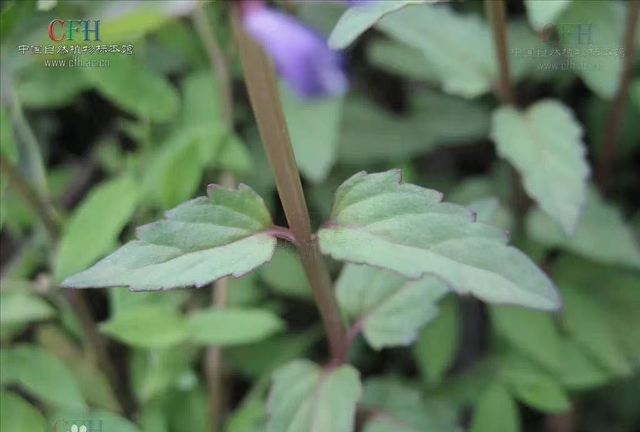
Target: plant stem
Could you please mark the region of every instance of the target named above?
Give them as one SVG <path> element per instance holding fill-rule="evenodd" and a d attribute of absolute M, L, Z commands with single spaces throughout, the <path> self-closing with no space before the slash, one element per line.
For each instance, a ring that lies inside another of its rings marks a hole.
<path fill-rule="evenodd" d="M 228 131 L 233 131 L 233 89 L 227 60 L 208 19 L 205 7 L 194 11 L 192 18 L 194 26 L 204 46 L 209 60 L 213 78 L 216 83 L 218 109 L 223 122 Z M 204 366 L 209 396 L 209 432 L 217 432 L 222 424 L 222 413 L 224 381 L 222 367 L 223 358 L 222 349 L 218 346 L 211 346 L 206 350 Z M 224 278 L 215 282 L 213 286 L 213 305 L 218 308 L 226 307 L 228 295 L 228 278 Z M 231 187 L 236 185 L 232 173 L 224 172 L 221 175 L 220 184 L 225 187 Z"/>
<path fill-rule="evenodd" d="M 504 0 L 485 0 L 486 13 L 491 26 L 494 44 L 494 49 L 498 65 L 499 77 L 498 87 L 496 94 L 501 103 L 507 105 L 515 105 L 516 101 L 515 94 L 511 79 L 508 55 L 506 9 Z M 524 208 L 526 205 L 526 196 L 523 190 L 520 176 L 514 167 L 510 165 L 511 189 L 511 193 L 510 202 L 515 221 L 512 233 L 512 238 L 516 239 L 522 232 L 524 228 Z"/>
<path fill-rule="evenodd" d="M 616 157 L 616 146 L 624 111 L 626 107 L 631 79 L 634 54 L 634 42 L 638 24 L 640 8 L 640 1 L 628 1 L 625 30 L 623 40 L 624 58 L 618 87 L 615 95 L 611 103 L 605 127 L 603 142 L 604 146 L 597 173 L 597 179 L 600 185 L 604 185 L 608 180 L 611 171 L 611 167 Z"/>
<path fill-rule="evenodd" d="M 504 0 L 485 0 L 485 5 L 488 17 L 492 30 L 495 52 L 499 70 L 498 97 L 502 103 L 513 105 L 515 102 L 515 98 L 512 84 L 510 76 L 510 69 L 508 59 L 508 52 L 506 28 L 506 10 Z"/>
<path fill-rule="evenodd" d="M 117 373 L 109 359 L 107 349 L 101 336 L 96 329 L 96 325 L 86 300 L 78 290 L 63 290 L 62 294 L 66 302 L 70 304 L 80 322 L 83 333 L 87 342 L 87 350 L 93 361 L 101 366 L 119 399 L 122 408 L 127 405 L 123 403 L 126 399 L 124 390 L 120 384 Z M 56 241 L 60 233 L 60 223 L 51 205 L 42 197 L 38 193 L 35 188 L 30 185 L 8 159 L 0 155 L 0 171 L 7 176 L 9 186 L 15 188 L 32 211 L 40 220 L 44 226 L 51 241 Z"/>
<path fill-rule="evenodd" d="M 321 255 L 316 239 L 311 233 L 310 220 L 294 155 L 278 92 L 277 84 L 272 65 L 261 47 L 245 33 L 237 14 L 232 14 L 234 33 L 238 45 L 249 95 L 263 143 L 289 225 L 295 238 L 305 272 L 310 283 L 315 301 L 320 312 L 328 339 L 333 363 L 338 364 L 344 362 L 346 353 L 346 334 L 340 310 L 333 289 L 329 273 Z"/>

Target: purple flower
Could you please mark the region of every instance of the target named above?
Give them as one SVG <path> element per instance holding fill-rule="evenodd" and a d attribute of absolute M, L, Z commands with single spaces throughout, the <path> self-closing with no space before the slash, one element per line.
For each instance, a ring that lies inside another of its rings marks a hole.
<path fill-rule="evenodd" d="M 329 48 L 325 39 L 321 35 L 289 16 L 266 7 L 253 7 L 245 10 L 243 20 L 247 32 L 260 42 L 274 63 L 276 68 L 289 86 L 299 95 L 305 97 L 315 97 L 337 95 L 344 93 L 348 87 L 348 81 L 343 67 L 341 54 Z"/>

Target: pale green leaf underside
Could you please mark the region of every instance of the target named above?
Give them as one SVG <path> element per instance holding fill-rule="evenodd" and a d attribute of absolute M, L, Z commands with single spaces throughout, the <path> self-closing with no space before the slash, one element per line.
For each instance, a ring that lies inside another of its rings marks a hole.
<path fill-rule="evenodd" d="M 276 245 L 276 239 L 267 232 L 272 223 L 270 216 L 261 198 L 247 186 L 241 184 L 237 190 L 229 190 L 216 186 L 208 188 L 208 197 L 195 198 L 165 213 L 165 219 L 139 228 L 136 232 L 137 239 L 128 243 L 84 272 L 71 276 L 61 283 L 62 287 L 80 288 L 125 286 L 137 291 L 167 289 L 192 286 L 200 287 L 226 276 L 240 277 L 270 260 Z"/>
<path fill-rule="evenodd" d="M 336 192 L 330 221 L 318 233 L 322 251 L 340 260 L 371 265 L 395 271 L 409 278 L 417 279 L 426 273 L 438 276 L 459 293 L 469 293 L 489 302 L 521 305 L 544 310 L 558 309 L 561 300 L 551 281 L 520 251 L 507 245 L 506 233 L 495 227 L 476 222 L 473 213 L 461 206 L 441 202 L 442 193 L 401 182 L 400 171 L 391 171 L 375 174 L 359 173 L 344 182 Z"/>
<path fill-rule="evenodd" d="M 558 228 L 548 216 L 537 209 L 528 215 L 526 223 L 527 231 L 531 238 L 549 247 L 559 247 L 603 263 L 629 266 L 635 268 L 640 268 L 640 247 L 634 237 L 633 232 L 623 219 L 620 210 L 606 203 L 595 190 L 589 188 L 585 210 L 574 234 L 570 239 Z"/>
<path fill-rule="evenodd" d="M 362 393 L 362 388 L 357 370 L 348 365 L 333 369 L 325 370 L 308 360 L 295 360 L 275 372 L 267 406 L 269 416 L 267 432 L 352 432 L 354 427 L 356 404 Z"/>
<path fill-rule="evenodd" d="M 387 346 L 408 345 L 416 340 L 419 328 L 435 318 L 438 313 L 437 301 L 450 289 L 445 283 L 434 277 L 425 277 L 416 281 L 404 278 L 393 272 L 366 266 L 347 264 L 343 269 L 336 286 L 338 301 L 347 314 L 359 322 L 366 340 L 375 348 L 380 349 Z"/>
<path fill-rule="evenodd" d="M 424 3 L 425 0 L 403 0 L 394 2 L 382 1 L 377 1 L 367 4 L 357 5 L 348 9 L 340 18 L 332 32 L 329 38 L 329 46 L 333 49 L 343 49 L 347 47 L 357 39 L 362 34 L 376 23 L 385 15 L 393 12 L 412 4 L 420 3 Z"/>
<path fill-rule="evenodd" d="M 561 225 L 566 233 L 573 234 L 586 198 L 587 181 L 590 171 L 585 155 L 586 149 L 581 139 L 582 129 L 568 109 L 558 101 L 548 100 L 537 103 L 525 112 L 520 112 L 510 107 L 499 108 L 494 114 L 492 133 L 499 154 L 513 164 L 522 176 L 525 190 L 540 204 L 542 209 Z"/>
<path fill-rule="evenodd" d="M 469 98 L 478 96 L 490 90 L 495 74 L 495 65 L 490 32 L 486 24 L 475 16 L 459 14 L 447 7 L 429 5 L 404 9 L 380 19 L 376 27 L 393 38 L 422 52 L 438 78 L 446 92 Z"/>

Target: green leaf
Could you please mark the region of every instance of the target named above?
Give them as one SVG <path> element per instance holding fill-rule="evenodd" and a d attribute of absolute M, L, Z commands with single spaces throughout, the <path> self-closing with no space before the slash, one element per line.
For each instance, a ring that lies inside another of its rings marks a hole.
<path fill-rule="evenodd" d="M 111 59 L 110 68 L 86 68 L 82 69 L 94 86 L 106 97 L 121 108 L 141 118 L 145 118 L 152 121 L 163 122 L 171 120 L 178 112 L 180 101 L 178 94 L 171 84 L 161 75 L 149 69 L 142 63 L 132 56 L 120 55 Z"/>
<path fill-rule="evenodd" d="M 361 395 L 362 389 L 358 371 L 349 365 L 331 369 L 323 369 L 308 360 L 295 360 L 273 373 L 273 381 L 267 408 L 269 415 L 267 427 L 268 432 L 350 432 L 354 431 L 356 404 Z"/>
<path fill-rule="evenodd" d="M 437 81 L 438 77 L 431 64 L 427 60 L 420 50 L 395 41 L 394 40 L 373 40 L 368 46 L 367 55 L 370 62 L 376 66 L 391 73 L 398 74 L 409 79 L 431 81 Z"/>
<path fill-rule="evenodd" d="M 66 279 L 60 286 L 74 288 L 126 286 L 135 291 L 156 290 L 192 286 L 201 287 L 225 276 L 240 277 L 270 260 L 276 245 L 276 239 L 267 232 L 272 224 L 269 213 L 260 197 L 246 185 L 240 184 L 237 190 L 229 190 L 216 185 L 210 185 L 207 191 L 208 195 L 187 202 L 165 213 L 165 219 L 139 228 L 136 233 L 137 239 L 128 243 L 87 270 Z"/>
<path fill-rule="evenodd" d="M 21 397 L 13 393 L 2 391 L 0 394 L 0 430 L 8 432 L 18 431 L 33 432 L 44 432 L 49 430 L 46 420 L 40 412 Z"/>
<path fill-rule="evenodd" d="M 465 15 L 454 12 L 449 7 L 424 5 L 419 7 L 407 8 L 385 17 L 377 24 L 377 28 L 395 39 L 421 51 L 433 68 L 445 92 L 469 98 L 473 98 L 489 91 L 495 74 L 491 37 L 488 27 L 477 17 L 471 14 Z"/>
<path fill-rule="evenodd" d="M 2 349 L 2 384 L 14 383 L 30 394 L 56 407 L 85 409 L 86 404 L 82 396 L 77 382 L 71 371 L 58 359 L 50 355 L 43 349 L 33 345 L 22 344 Z"/>
<path fill-rule="evenodd" d="M 585 351 L 580 344 L 572 339 L 565 339 L 562 346 L 562 368 L 558 374 L 558 377 L 564 387 L 571 390 L 588 390 L 602 385 L 612 378 L 612 374 L 608 373 L 605 369 L 591 358 Z"/>
<path fill-rule="evenodd" d="M 87 197 L 80 204 L 65 227 L 62 236 L 54 268 L 55 280 L 60 280 L 87 267 L 112 249 L 117 243 L 119 234 L 132 216 L 140 196 L 140 192 L 136 184 L 131 178 L 124 177 L 106 182 L 91 190 Z"/>
<path fill-rule="evenodd" d="M 553 317 L 547 314 L 514 307 L 500 307 L 492 306 L 490 310 L 492 321 L 498 334 L 506 340 L 514 347 L 550 370 L 557 371 L 562 363 L 562 342 L 560 334 L 553 321 Z"/>
<path fill-rule="evenodd" d="M 560 224 L 569 236 L 574 232 L 586 199 L 587 181 L 590 171 L 585 155 L 586 149 L 581 139 L 582 129 L 573 116 L 570 110 L 558 101 L 546 100 L 535 104 L 525 112 L 519 112 L 511 107 L 501 107 L 494 113 L 492 136 L 499 154 L 513 164 L 522 176 L 524 187 L 528 194 L 536 200 L 544 211 Z"/>
<path fill-rule="evenodd" d="M 0 332 L 4 333 L 4 328 L 16 328 L 34 322 L 43 321 L 54 317 L 56 313 L 55 309 L 47 302 L 38 296 L 25 292 L 18 292 L 10 293 L 3 290 L 0 294 Z"/>
<path fill-rule="evenodd" d="M 622 265 L 638 269 L 640 268 L 640 249 L 631 229 L 627 225 L 623 219 L 620 211 L 602 200 L 596 190 L 590 189 L 587 196 L 586 207 L 573 237 L 569 239 L 546 215 L 539 211 L 534 211 L 528 215 L 526 223 L 529 236 L 533 239 L 549 247 L 559 247 L 603 263 Z"/>
<path fill-rule="evenodd" d="M 537 367 L 529 361 L 518 354 L 507 355 L 504 373 L 505 378 L 516 398 L 528 405 L 538 410 L 545 412 L 565 412 L 571 409 L 571 403 L 566 394 L 560 386 L 549 374 Z"/>
<path fill-rule="evenodd" d="M 283 85 L 280 88 L 280 95 L 297 163 L 302 173 L 311 181 L 317 183 L 322 182 L 330 171 L 337 156 L 340 120 L 344 97 L 337 97 L 325 98 L 318 100 L 303 100 Z"/>
<path fill-rule="evenodd" d="M 275 292 L 282 295 L 305 299 L 311 299 L 311 290 L 308 280 L 297 251 L 295 249 L 284 247 L 278 247 L 275 252 L 272 260 L 260 269 L 260 275 Z"/>
<path fill-rule="evenodd" d="M 424 400 L 419 390 L 396 380 L 388 378 L 373 378 L 366 381 L 365 386 L 365 393 L 360 405 L 365 408 L 376 413 L 366 422 L 364 432 L 428 432 L 432 431 L 447 432 L 460 432 L 460 428 L 457 424 L 456 413 L 449 406 L 437 401 Z"/>
<path fill-rule="evenodd" d="M 506 245 L 507 239 L 504 232 L 492 226 L 475 222 L 473 213 L 460 206 L 442 202 L 442 193 L 401 182 L 401 172 L 393 170 L 376 174 L 358 173 L 343 183 L 336 192 L 330 220 L 318 233 L 322 251 L 340 260 L 367 264 L 395 271 L 407 277 L 416 279 L 427 273 L 440 277 L 456 291 L 463 294 L 470 293 L 488 302 L 516 304 L 544 310 L 554 310 L 560 306 L 560 298 L 552 283 L 522 252 Z"/>
<path fill-rule="evenodd" d="M 469 430 L 471 432 L 516 432 L 520 431 L 520 419 L 517 405 L 503 384 L 498 382 L 494 382 L 482 393 L 475 406 L 473 418 Z"/>
<path fill-rule="evenodd" d="M 594 359 L 613 373 L 620 375 L 630 375 L 632 367 L 623 349 L 618 342 L 615 332 L 610 326 L 599 303 L 581 290 L 570 286 L 565 286 L 561 284 L 563 297 L 565 298 L 565 306 L 563 316 L 564 325 L 569 333 L 583 348 Z"/>
<path fill-rule="evenodd" d="M 251 343 L 262 340 L 280 331 L 285 327 L 285 323 L 277 316 L 270 311 L 259 309 L 226 308 L 220 309 L 213 308 L 206 310 L 201 310 L 191 313 L 188 318 L 189 339 L 197 343 L 212 345 L 226 346 Z"/>
<path fill-rule="evenodd" d="M 91 83 L 83 73 L 77 73 L 68 68 L 56 67 L 46 68 L 37 63 L 34 67 L 27 69 L 24 75 L 20 77 L 16 91 L 20 100 L 25 107 L 37 109 L 56 108 L 62 107 L 69 104 L 81 93 L 87 90 L 91 87 Z"/>
<path fill-rule="evenodd" d="M 169 394 L 165 409 L 170 421 L 170 431 L 204 432 L 208 431 L 208 420 L 207 409 L 208 407 L 207 394 L 200 385 L 188 391 L 174 391 Z"/>
<path fill-rule="evenodd" d="M 449 291 L 448 286 L 438 279 L 428 276 L 416 281 L 406 279 L 392 272 L 367 266 L 347 264 L 343 269 L 336 286 L 336 292 L 340 306 L 361 328 L 365 338 L 376 350 L 384 347 L 411 344 L 417 339 L 419 329 L 438 315 L 437 301 Z"/>
<path fill-rule="evenodd" d="M 429 325 L 424 327 L 421 332 L 417 343 L 414 348 L 413 352 L 415 360 L 419 367 L 422 376 L 425 381 L 430 384 L 436 384 L 440 383 L 444 375 L 454 361 L 460 339 L 460 327 L 461 319 L 458 305 L 453 299 L 449 298 L 442 301 L 440 305 L 440 315 Z"/>
<path fill-rule="evenodd" d="M 332 49 L 343 49 L 347 47 L 357 39 L 362 34 L 378 22 L 384 16 L 412 4 L 424 3 L 424 0 L 402 0 L 393 2 L 372 2 L 368 4 L 357 5 L 346 10 L 337 23 L 335 27 L 330 35 L 328 43 Z"/>
<path fill-rule="evenodd" d="M 538 31 L 543 29 L 546 25 L 553 24 L 555 20 L 570 4 L 571 0 L 557 0 L 553 1 L 543 0 L 525 0 L 525 4 L 527 9 L 527 14 L 530 24 Z"/>
<path fill-rule="evenodd" d="M 411 98 L 411 107 L 408 115 L 402 116 L 387 111 L 359 97 L 347 98 L 344 108 L 340 139 L 339 158 L 342 163 L 361 163 L 386 162 L 390 159 L 400 159 L 427 152 L 435 148 L 439 145 L 460 143 L 460 141 L 472 140 L 489 133 L 489 113 L 485 106 L 478 103 L 474 103 L 428 90 L 422 90 L 414 93 Z"/>
<path fill-rule="evenodd" d="M 100 326 L 102 332 L 132 346 L 144 348 L 168 348 L 179 344 L 187 339 L 189 335 L 189 328 L 186 321 L 179 313 L 158 305 L 149 304 L 133 309 L 124 311 Z"/>
<path fill-rule="evenodd" d="M 623 55 L 614 53 L 616 49 L 622 48 L 625 8 L 616 2 L 595 2 L 573 1 L 555 22 L 561 32 L 565 29 L 569 34 L 563 35 L 562 46 L 573 53 L 570 59 L 572 64 L 581 66 L 574 69 L 592 91 L 602 98 L 611 99 L 617 90 L 623 62 Z M 605 54 L 596 55 L 590 50 L 597 50 Z M 606 50 L 610 50 L 614 55 L 606 55 Z"/>

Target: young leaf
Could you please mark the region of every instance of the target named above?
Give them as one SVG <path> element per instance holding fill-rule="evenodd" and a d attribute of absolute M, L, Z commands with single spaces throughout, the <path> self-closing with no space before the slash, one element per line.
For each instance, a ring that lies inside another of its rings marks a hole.
<path fill-rule="evenodd" d="M 139 190 L 135 182 L 126 176 L 105 183 L 93 189 L 87 197 L 79 206 L 66 226 L 62 235 L 54 269 L 55 279 L 59 281 L 74 273 L 78 272 L 92 264 L 115 246 L 119 235 L 125 225 L 129 220 L 137 204 L 140 194 Z"/>
<path fill-rule="evenodd" d="M 619 210 L 603 201 L 595 189 L 590 189 L 588 193 L 586 207 L 573 237 L 569 238 L 544 214 L 539 211 L 534 211 L 528 215 L 526 223 L 528 234 L 535 240 L 549 247 L 560 247 L 600 262 L 610 264 L 617 264 L 640 269 L 640 248 L 631 229 L 625 222 Z"/>
<path fill-rule="evenodd" d="M 460 338 L 460 313 L 457 302 L 453 298 L 449 298 L 442 301 L 440 305 L 440 313 L 436 320 L 422 329 L 419 339 L 414 348 L 413 353 L 416 362 L 420 370 L 424 381 L 430 384 L 437 384 L 441 381 L 444 374 L 450 367 L 455 358 Z"/>
<path fill-rule="evenodd" d="M 561 225 L 567 234 L 571 235 L 574 231 L 586 199 L 587 181 L 590 171 L 585 155 L 586 149 L 581 139 L 582 129 L 568 108 L 556 101 L 548 100 L 537 103 L 525 112 L 519 112 L 511 107 L 501 107 L 494 113 L 492 137 L 496 144 L 498 153 L 514 165 L 522 176 L 524 188 L 540 205 L 542 209 Z"/>
<path fill-rule="evenodd" d="M 77 382 L 71 371 L 58 359 L 50 355 L 43 349 L 33 345 L 22 344 L 7 348 L 3 348 L 0 352 L 2 356 L 2 381 L 3 385 L 15 383 L 28 393 L 56 407 L 85 409 L 86 404 L 82 396 Z"/>
<path fill-rule="evenodd" d="M 280 331 L 285 327 L 285 323 L 277 316 L 267 310 L 231 308 L 217 309 L 212 308 L 207 310 L 201 310 L 191 313 L 188 318 L 189 339 L 195 342 L 210 345 L 226 346 L 256 342 L 264 339 Z"/>
<path fill-rule="evenodd" d="M 384 17 L 376 27 L 393 38 L 421 51 L 433 68 L 446 92 L 469 98 L 478 96 L 490 90 L 495 74 L 495 64 L 493 59 L 491 37 L 488 27 L 477 16 L 459 14 L 446 7 L 426 5 L 404 9 Z"/>
<path fill-rule="evenodd" d="M 347 364 L 337 368 L 324 370 L 308 360 L 295 360 L 274 373 L 272 388 L 270 392 L 267 409 L 269 414 L 267 432 L 354 432 L 356 403 L 361 395 L 362 389 L 358 371 Z"/>
<path fill-rule="evenodd" d="M 520 431 L 520 422 L 518 409 L 517 405 L 503 384 L 499 382 L 494 382 L 482 393 L 475 407 L 474 413 L 470 428 L 470 432 L 516 432 Z"/>
<path fill-rule="evenodd" d="M 337 156 L 340 121 L 344 96 L 334 97 L 317 100 L 302 100 L 284 85 L 280 89 L 280 94 L 295 155 L 296 160 L 301 171 L 309 180 L 318 183 L 323 181 L 330 171 Z"/>
<path fill-rule="evenodd" d="M 368 342 L 377 350 L 387 346 L 408 345 L 416 340 L 420 328 L 438 315 L 437 301 L 450 290 L 445 283 L 433 277 L 425 277 L 416 281 L 406 279 L 392 272 L 367 266 L 347 264 L 343 269 L 336 286 L 338 301 L 347 314 L 356 320 Z"/>
<path fill-rule="evenodd" d="M 101 325 L 101 331 L 131 346 L 153 349 L 172 347 L 186 340 L 189 334 L 187 323 L 179 313 L 158 305 L 148 304 L 123 312 Z"/>
<path fill-rule="evenodd" d="M 46 420 L 38 410 L 21 397 L 11 392 L 2 391 L 0 394 L 0 411 L 2 415 L 0 417 L 0 430 L 10 432 L 16 431 L 43 432 L 46 430 L 48 425 Z"/>
<path fill-rule="evenodd" d="M 420 3 L 424 3 L 426 0 L 402 0 L 392 2 L 380 1 L 370 2 L 370 4 L 364 3 L 348 9 L 340 18 L 332 32 L 329 38 L 329 46 L 333 49 L 344 49 L 354 42 L 358 37 L 375 24 L 385 15 L 393 12 L 412 4 Z"/>
<path fill-rule="evenodd" d="M 358 173 L 343 183 L 336 192 L 330 220 L 318 233 L 321 250 L 339 260 L 367 264 L 393 270 L 407 277 L 416 279 L 427 273 L 437 276 L 445 281 L 456 291 L 463 294 L 470 293 L 488 302 L 516 304 L 544 310 L 554 310 L 560 306 L 560 298 L 552 283 L 523 253 L 512 247 L 506 245 L 507 239 L 503 231 L 491 226 L 475 222 L 474 214 L 460 206 L 442 202 L 442 193 L 401 182 L 401 175 L 398 170 L 375 174 Z"/>
<path fill-rule="evenodd" d="M 365 392 L 361 405 L 365 408 L 375 413 L 365 424 L 364 432 L 428 432 L 432 431 L 445 432 L 460 432 L 460 428 L 457 424 L 456 413 L 448 406 L 442 403 L 424 400 L 420 391 L 396 380 L 385 378 L 373 378 L 368 380 L 365 385 Z"/>
<path fill-rule="evenodd" d="M 126 286 L 135 291 L 167 289 L 191 286 L 201 287 L 225 276 L 240 277 L 270 260 L 276 245 L 276 239 L 268 231 L 272 224 L 269 213 L 260 197 L 246 185 L 241 184 L 237 190 L 229 190 L 212 184 L 207 191 L 208 197 L 195 198 L 165 213 L 165 219 L 139 228 L 136 233 L 137 239 L 128 243 L 87 270 L 68 278 L 59 285 L 63 287 L 77 288 Z"/>
<path fill-rule="evenodd" d="M 492 306 L 490 310 L 492 320 L 497 332 L 508 341 L 511 345 L 549 369 L 555 371 L 559 370 L 562 360 L 562 354 L 561 350 L 562 342 L 560 334 L 553 321 L 553 317 L 543 313 L 512 307 L 500 307 Z"/>

